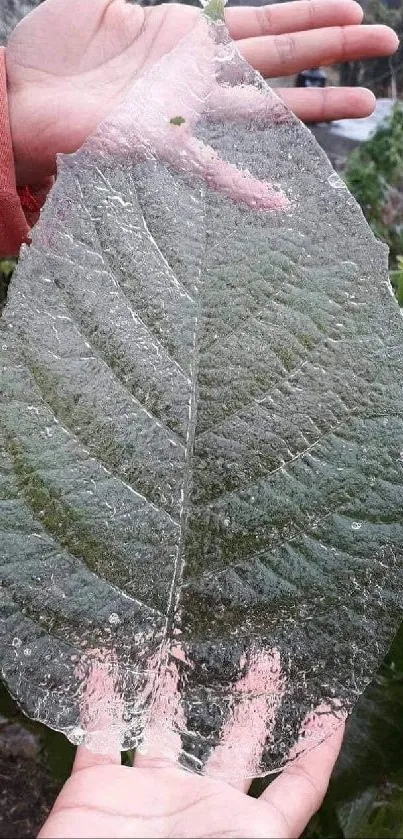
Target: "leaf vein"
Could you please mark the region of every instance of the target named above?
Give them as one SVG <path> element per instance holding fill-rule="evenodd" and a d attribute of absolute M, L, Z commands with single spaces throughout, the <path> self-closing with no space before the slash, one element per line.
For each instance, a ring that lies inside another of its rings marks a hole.
<path fill-rule="evenodd" d="M 135 487 L 126 481 L 119 475 L 113 472 L 99 456 L 93 455 L 76 433 L 68 426 L 59 417 L 53 406 L 45 396 L 40 383 L 34 369 L 25 358 L 25 363 L 37 387 L 40 394 L 40 399 L 43 404 L 50 412 L 54 420 L 62 430 L 72 438 L 80 447 L 84 454 L 87 454 L 91 460 L 97 464 L 105 473 L 109 477 L 117 481 L 129 491 L 138 498 L 143 501 L 151 508 L 162 516 L 167 518 L 175 527 L 179 527 L 179 523 L 168 511 L 154 503 L 151 499 L 148 498 Z"/>
<path fill-rule="evenodd" d="M 190 379 L 187 373 L 169 351 L 165 345 L 151 328 L 132 307 L 131 302 L 119 278 L 117 271 L 112 266 L 105 250 L 102 248 L 97 227 L 87 207 L 86 207 L 81 185 L 76 175 L 76 179 L 82 200 L 82 206 L 84 211 L 90 222 L 94 234 L 97 240 L 99 247 L 97 254 L 101 259 L 106 270 L 113 279 L 119 288 L 124 299 L 127 307 L 132 317 L 137 320 L 151 340 L 155 342 L 162 351 L 172 365 L 175 366 L 188 383 L 190 383 Z M 188 295 L 189 299 L 194 302 L 193 298 Z M 106 180 L 106 182 L 111 190 L 112 188 Z M 171 268 L 170 273 L 175 277 Z M 182 292 L 187 294 L 186 289 Z M 162 253 L 160 254 L 164 258 Z"/>
<path fill-rule="evenodd" d="M 308 454 L 320 443 L 334 432 L 339 427 L 349 423 L 352 418 L 360 414 L 353 412 L 352 414 L 328 428 L 327 431 L 322 434 L 304 449 L 283 463 L 266 473 L 255 478 L 246 485 L 242 485 L 242 487 L 223 494 L 212 500 L 203 506 L 210 507 L 218 502 L 220 503 L 226 499 L 235 496 L 240 492 L 244 493 L 251 487 L 255 486 L 262 481 L 266 481 L 278 472 L 286 471 L 286 467 L 301 460 L 304 456 Z"/>
<path fill-rule="evenodd" d="M 133 404 L 144 412 L 148 418 L 154 421 L 166 434 L 168 441 L 177 445 L 183 450 L 185 447 L 184 443 L 179 436 L 162 421 L 161 418 L 152 412 L 132 393 L 127 384 L 117 371 L 106 359 L 99 347 L 95 347 L 90 336 L 83 325 L 81 320 L 79 325 L 77 319 L 77 315 L 68 302 L 68 296 L 65 290 L 61 285 L 56 285 L 61 295 L 66 310 L 72 317 L 72 324 L 78 335 L 84 342 L 93 355 L 93 358 L 99 361 L 106 369 L 112 378 L 124 392 Z M 63 262 L 63 257 L 55 256 L 61 259 Z M 84 360 L 88 356 L 82 356 Z"/>

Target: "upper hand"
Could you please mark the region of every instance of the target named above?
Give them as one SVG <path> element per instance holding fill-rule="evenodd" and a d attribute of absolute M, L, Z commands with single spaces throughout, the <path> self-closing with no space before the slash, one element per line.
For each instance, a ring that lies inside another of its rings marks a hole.
<path fill-rule="evenodd" d="M 194 27 L 200 13 L 195 7 L 172 4 L 148 8 L 128 4 L 123 0 L 47 0 L 19 24 L 10 37 L 6 53 L 10 116 L 18 183 L 35 185 L 54 172 L 56 154 L 76 151 L 101 120 L 122 101 L 136 78 L 143 73 Z M 383 26 L 359 26 L 363 9 L 353 0 L 298 0 L 294 2 L 267 7 L 231 8 L 226 11 L 226 22 L 244 57 L 263 75 L 269 78 L 291 74 L 307 67 L 394 53 L 399 43 L 393 31 Z M 368 115 L 373 110 L 374 98 L 370 92 L 356 88 L 298 89 L 289 88 L 278 91 L 298 116 L 307 122 Z"/>

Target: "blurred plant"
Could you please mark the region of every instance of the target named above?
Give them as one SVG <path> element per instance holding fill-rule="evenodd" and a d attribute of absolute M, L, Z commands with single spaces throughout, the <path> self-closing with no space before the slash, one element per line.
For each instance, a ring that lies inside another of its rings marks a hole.
<path fill-rule="evenodd" d="M 377 96 L 384 96 L 395 95 L 393 91 L 402 92 L 403 84 L 403 5 L 401 0 L 363 0 L 359 0 L 364 9 L 364 24 L 378 24 L 391 26 L 400 38 L 401 44 L 396 54 L 390 58 L 384 57 L 346 62 L 339 65 L 339 84 L 344 85 L 357 85 L 366 86 L 373 90 Z"/>
<path fill-rule="evenodd" d="M 397 261 L 399 254 L 403 254 L 403 105 L 397 103 L 393 109 L 391 116 L 378 128 L 373 137 L 353 151 L 348 158 L 345 173 L 345 179 L 349 188 L 361 206 L 365 215 L 375 234 L 389 246 L 392 279 L 401 289 L 399 302 L 403 302 L 403 290 L 401 276 L 394 276 L 403 270 Z"/>
<path fill-rule="evenodd" d="M 8 287 L 15 265 L 16 261 L 13 259 L 0 259 L 0 312 L 5 304 L 7 293 Z"/>
<path fill-rule="evenodd" d="M 393 286 L 395 290 L 399 305 L 403 306 L 403 256 L 398 254 L 397 259 L 397 269 L 391 272 L 391 281 Z"/>

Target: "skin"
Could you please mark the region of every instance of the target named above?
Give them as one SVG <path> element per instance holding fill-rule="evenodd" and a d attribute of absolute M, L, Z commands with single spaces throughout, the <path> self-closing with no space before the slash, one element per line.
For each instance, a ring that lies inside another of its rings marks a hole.
<path fill-rule="evenodd" d="M 177 44 L 180 39 L 194 28 L 201 14 L 196 8 L 172 4 L 148 8 L 128 4 L 123 0 L 48 0 L 23 20 L 10 37 L 6 54 L 10 116 L 18 183 L 36 185 L 55 172 L 55 157 L 58 152 L 74 152 L 105 116 L 121 103 L 134 81 Z M 266 77 L 284 76 L 312 66 L 335 63 L 340 61 L 392 54 L 398 47 L 397 36 L 385 26 L 361 26 L 362 8 L 352 0 L 299 0 L 286 4 L 255 8 L 235 8 L 226 10 L 226 23 L 243 56 Z M 287 103 L 302 120 L 315 121 L 367 115 L 373 111 L 374 97 L 368 90 L 342 88 L 309 90 L 291 88 L 279 91 Z"/>
<path fill-rule="evenodd" d="M 245 674 L 232 687 L 233 695 L 238 698 L 233 711 L 222 727 L 220 744 L 210 753 L 203 777 L 186 772 L 177 766 L 181 742 L 174 725 L 185 728 L 186 722 L 181 703 L 177 660 L 184 660 L 184 652 L 179 647 L 171 650 L 170 665 L 160 670 L 161 688 L 154 701 L 144 735 L 143 753 L 136 752 L 133 767 L 120 766 L 120 752 L 113 745 L 114 731 L 122 718 L 123 708 L 119 693 L 114 688 L 118 663 L 107 650 L 94 650 L 86 663 L 83 693 L 83 722 L 108 753 L 96 754 L 82 747 L 78 749 L 72 775 L 60 794 L 48 819 L 39 835 L 41 839 L 58 839 L 62 837 L 153 837 L 180 837 L 184 839 L 234 837 L 258 837 L 274 839 L 288 839 L 299 836 L 325 795 L 330 775 L 342 742 L 345 715 L 334 707 L 320 706 L 302 722 L 299 739 L 288 756 L 290 760 L 282 772 L 256 800 L 247 795 L 254 769 L 266 742 L 273 734 L 277 713 L 286 690 L 286 679 L 277 649 L 252 654 Z M 314 747 L 306 752 L 308 732 Z"/>
<path fill-rule="evenodd" d="M 175 734 L 162 732 L 151 719 L 147 755 L 136 754 L 134 767 L 121 766 L 119 751 L 109 743 L 108 753 L 101 756 L 79 747 L 71 778 L 67 782 L 39 836 L 44 837 L 269 837 L 298 837 L 322 801 L 343 737 L 343 722 L 317 709 L 329 722 L 324 741 L 309 751 L 289 756 L 295 758 L 257 800 L 248 796 L 248 760 L 251 767 L 268 731 L 265 725 L 256 731 L 249 724 L 254 717 L 274 727 L 275 716 L 264 698 L 280 692 L 282 682 L 265 692 L 256 687 L 256 674 L 271 670 L 261 662 L 248 683 L 233 686 L 248 698 L 225 724 L 225 738 L 210 760 L 205 777 L 189 774 L 174 765 L 180 749 Z M 48 0 L 21 22 L 10 38 L 6 53 L 10 117 L 18 183 L 36 185 L 55 172 L 56 153 L 76 151 L 103 118 L 123 101 L 132 84 L 199 24 L 201 12 L 191 7 L 172 5 L 144 9 L 118 0 Z M 243 56 L 266 77 L 285 76 L 308 67 L 394 53 L 398 46 L 397 37 L 385 26 L 361 26 L 362 10 L 353 0 L 300 0 L 276 6 L 227 9 L 226 23 Z M 304 121 L 320 121 L 371 114 L 375 101 L 369 90 L 347 89 L 289 89 L 279 91 L 288 105 Z M 236 767 L 238 780 L 225 780 L 240 753 L 244 763 Z M 187 122 L 170 128 L 186 133 Z M 202 160 L 193 149 L 195 166 Z M 103 701 L 108 694 L 104 684 L 101 691 Z M 161 709 L 160 718 L 166 717 L 166 709 Z M 182 114 L 176 108 L 170 116 Z M 320 738 L 324 736 L 323 721 Z"/>
<path fill-rule="evenodd" d="M 192 775 L 161 761 L 138 761 L 133 768 L 98 762 L 94 755 L 80 748 L 72 775 L 65 786 L 39 835 L 40 839 L 57 839 L 61 837 L 113 837 L 182 837 L 188 839 L 195 837 L 260 837 L 264 839 L 288 839 L 299 836 L 311 817 L 318 808 L 325 794 L 330 774 L 341 744 L 342 734 L 340 730 L 311 753 L 285 770 L 266 790 L 259 799 L 253 799 L 246 794 L 250 782 L 241 782 L 236 786 L 214 778 Z"/>

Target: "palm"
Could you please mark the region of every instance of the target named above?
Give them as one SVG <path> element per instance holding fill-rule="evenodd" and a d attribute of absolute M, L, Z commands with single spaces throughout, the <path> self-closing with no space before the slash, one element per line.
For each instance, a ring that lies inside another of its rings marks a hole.
<path fill-rule="evenodd" d="M 219 744 L 211 751 L 205 766 L 206 776 L 196 776 L 177 767 L 183 743 L 176 727 L 185 725 L 178 682 L 180 674 L 174 665 L 167 671 L 144 731 L 144 754 L 136 753 L 133 767 L 121 766 L 113 731 L 121 714 L 119 699 L 114 692 L 113 667 L 110 673 L 95 663 L 84 684 L 83 718 L 95 732 L 104 731 L 102 742 L 106 754 L 95 754 L 82 747 L 78 749 L 72 775 L 62 791 L 40 834 L 40 839 L 72 837 L 187 837 L 267 837 L 287 839 L 298 836 L 322 800 L 342 740 L 344 712 L 336 713 L 327 706 L 319 706 L 313 714 L 309 714 L 301 727 L 301 739 L 289 754 L 291 760 L 280 776 L 256 800 L 246 795 L 250 784 L 249 777 L 267 737 L 272 735 L 276 721 L 276 698 L 281 697 L 285 687 L 278 650 L 269 650 L 253 658 L 246 673 L 232 686 L 239 699 L 223 727 Z M 309 752 L 304 732 L 323 741 Z M 232 777 L 231 784 L 224 781 L 229 773 Z M 91 695 L 90 707 L 86 698 Z"/>
<path fill-rule="evenodd" d="M 309 819 L 319 806 L 325 793 L 330 774 L 340 746 L 343 733 L 343 726 L 318 747 L 282 773 L 265 791 L 259 800 L 246 795 L 249 783 L 241 781 L 233 786 L 213 778 L 195 776 L 157 759 L 136 758 L 134 768 L 108 764 L 107 759 L 79 749 L 73 774 L 65 786 L 40 834 L 40 839 L 63 839 L 67 837 L 160 837 L 230 837 L 267 837 L 289 839 L 299 835 Z"/>
<path fill-rule="evenodd" d="M 194 26 L 200 12 L 195 8 L 173 4 L 146 9 L 118 0 L 47 0 L 21 23 L 12 35 L 7 48 L 7 66 L 11 123 L 19 182 L 35 184 L 54 171 L 56 153 L 75 151 L 104 116 L 120 102 L 136 77 L 168 51 Z M 360 8 L 351 0 L 336 0 L 332 3 L 316 3 L 313 15 L 310 1 L 302 0 L 271 8 L 269 15 L 261 9 L 228 9 L 227 23 L 242 53 L 259 70 L 268 77 L 292 73 L 308 65 L 335 62 L 339 60 L 393 52 L 396 47 L 396 37 L 384 27 L 357 27 L 361 17 Z M 368 93 L 352 91 L 304 91 L 282 91 L 290 106 L 304 119 L 325 119 L 369 113 L 373 101 Z"/>
<path fill-rule="evenodd" d="M 104 116 L 120 102 L 134 79 L 172 47 L 192 26 L 198 11 L 189 7 L 173 6 L 167 9 L 159 7 L 147 14 L 141 7 L 128 5 L 122 0 L 85 3 L 80 0 L 50 0 L 26 19 L 14 33 L 7 50 L 8 77 L 10 86 L 20 91 L 16 108 L 22 108 L 25 114 L 25 124 L 18 144 L 24 147 L 30 146 L 30 155 L 36 176 L 40 179 L 45 172 L 37 172 L 39 160 L 47 173 L 52 170 L 55 153 L 75 151 Z"/>
<path fill-rule="evenodd" d="M 41 838 L 70 836 L 91 837 L 113 836 L 144 837 L 219 837 L 223 836 L 284 837 L 288 835 L 286 820 L 266 802 L 252 799 L 240 791 L 220 781 L 194 776 L 175 768 L 134 770 L 123 766 L 97 766 L 76 772 L 66 785 L 51 816 L 40 834 Z"/>

